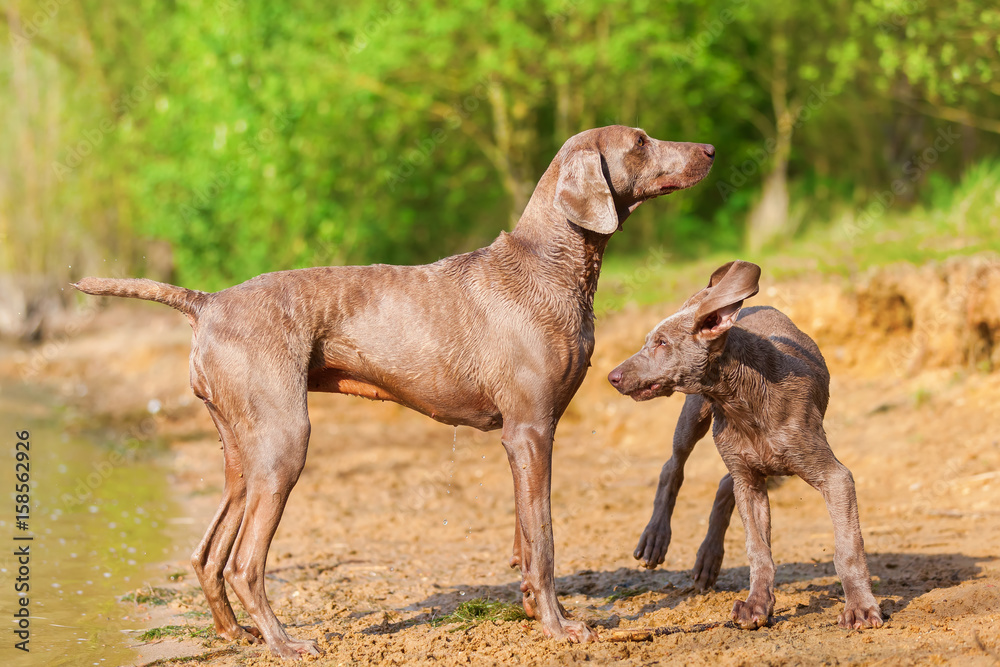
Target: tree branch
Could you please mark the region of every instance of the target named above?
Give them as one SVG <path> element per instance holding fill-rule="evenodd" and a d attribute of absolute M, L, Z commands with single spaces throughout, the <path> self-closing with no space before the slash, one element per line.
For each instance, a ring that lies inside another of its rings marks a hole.
<path fill-rule="evenodd" d="M 941 106 L 927 101 L 919 100 L 915 101 L 897 97 L 897 101 L 925 115 L 953 122 L 984 131 L 1000 134 L 1000 120 L 978 116 L 962 109 Z"/>

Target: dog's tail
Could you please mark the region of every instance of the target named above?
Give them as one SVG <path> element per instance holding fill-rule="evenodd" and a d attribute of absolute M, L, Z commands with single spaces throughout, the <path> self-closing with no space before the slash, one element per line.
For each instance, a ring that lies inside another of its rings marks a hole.
<path fill-rule="evenodd" d="M 145 279 L 118 279 L 87 277 L 71 285 L 84 293 L 95 295 L 105 295 L 156 301 L 170 306 L 186 314 L 194 320 L 209 297 L 207 293 Z"/>

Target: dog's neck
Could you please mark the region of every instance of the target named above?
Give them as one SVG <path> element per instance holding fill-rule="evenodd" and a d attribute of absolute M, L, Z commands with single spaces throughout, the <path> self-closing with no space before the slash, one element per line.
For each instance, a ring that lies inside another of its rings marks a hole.
<path fill-rule="evenodd" d="M 702 379 L 702 394 L 723 411 L 738 410 L 740 417 L 751 406 L 765 406 L 768 393 L 768 382 L 762 369 L 770 361 L 766 358 L 770 353 L 767 345 L 762 345 L 762 340 L 754 334 L 736 325 L 727 332 L 722 351 L 716 358 L 709 361 Z"/>
<path fill-rule="evenodd" d="M 501 238 L 521 249 L 524 261 L 531 263 L 533 277 L 550 285 L 557 290 L 572 292 L 575 301 L 583 305 L 588 312 L 592 312 L 594 295 L 596 291 L 603 257 L 610 235 L 597 234 L 572 223 L 553 206 L 555 178 L 550 169 L 540 181 L 513 231 Z M 567 271 L 567 265 L 573 270 Z"/>
<path fill-rule="evenodd" d="M 555 208 L 554 201 L 558 172 L 554 162 L 540 179 L 512 233 L 501 236 L 498 240 L 510 243 L 521 250 L 522 260 L 530 263 L 532 277 L 537 281 L 546 283 L 558 291 L 572 293 L 573 297 L 589 313 L 593 312 L 594 298 L 605 250 L 611 237 L 609 234 L 598 234 L 574 224 Z M 630 214 L 627 206 L 619 209 L 619 219 L 623 221 Z M 572 271 L 566 270 L 568 264 Z"/>

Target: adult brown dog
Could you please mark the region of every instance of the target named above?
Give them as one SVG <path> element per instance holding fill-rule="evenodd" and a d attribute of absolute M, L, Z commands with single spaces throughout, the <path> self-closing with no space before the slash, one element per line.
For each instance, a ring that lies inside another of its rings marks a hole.
<path fill-rule="evenodd" d="M 669 536 L 670 514 L 683 473 L 683 463 L 695 443 L 713 426 L 713 439 L 729 471 L 720 484 L 708 536 L 698 554 L 697 576 L 708 545 L 718 556 L 713 580 L 721 564 L 722 541 L 735 501 L 746 531 L 746 546 L 750 568 L 750 588 L 747 601 L 736 601 L 731 618 L 743 628 L 756 628 L 769 623 L 775 604 L 774 587 L 775 568 L 770 549 L 770 516 L 766 480 L 769 475 L 797 475 L 823 494 L 835 530 L 835 568 L 842 581 L 847 603 L 838 623 L 845 628 L 879 627 L 884 623 L 872 592 L 860 525 L 854 481 L 850 471 L 834 456 L 822 425 L 828 402 L 830 377 L 819 347 L 784 315 L 770 306 L 741 309 L 744 300 L 758 293 L 760 266 L 739 260 L 723 265 L 712 274 L 709 285 L 686 301 L 678 312 L 664 320 L 648 334 L 643 348 L 608 374 L 611 385 L 638 401 L 679 392 L 688 394 L 676 429 L 674 457 L 664 467 L 653 517 L 636 551 L 637 558 L 645 545 L 657 542 L 665 552 Z M 652 554 L 662 560 L 659 550 Z"/>
<path fill-rule="evenodd" d="M 305 463 L 310 427 L 307 410 L 307 391 L 324 391 L 398 402 L 446 424 L 500 429 L 513 475 L 517 519 L 511 564 L 522 569 L 523 606 L 550 637 L 582 641 L 595 638 L 584 622 L 567 620 L 556 598 L 550 496 L 551 451 L 556 424 L 584 378 L 594 346 L 593 298 L 606 243 L 633 210 L 646 200 L 697 184 L 709 171 L 715 152 L 711 145 L 658 141 L 639 129 L 613 126 L 582 132 L 567 141 L 543 175 L 512 234 L 502 233 L 490 246 L 423 266 L 326 267 L 269 273 L 216 293 L 205 293 L 145 280 L 82 279 L 75 287 L 89 294 L 123 296 L 163 302 L 187 314 L 194 332 L 190 364 L 192 389 L 206 404 L 222 438 L 225 460 L 225 484 L 222 502 L 192 560 L 212 611 L 217 633 L 231 639 L 261 637 L 276 654 L 285 657 L 320 653 L 315 642 L 290 639 L 270 608 L 263 587 L 266 555 L 287 499 Z M 257 627 L 241 628 L 226 595 L 227 581 Z"/>

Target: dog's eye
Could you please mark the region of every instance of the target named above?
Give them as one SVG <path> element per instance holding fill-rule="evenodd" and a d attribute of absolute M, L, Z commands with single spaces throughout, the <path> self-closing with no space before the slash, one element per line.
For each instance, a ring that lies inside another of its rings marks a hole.
<path fill-rule="evenodd" d="M 639 136 L 637 139 L 636 144 L 638 147 L 642 147 L 645 145 L 645 141 L 643 137 Z"/>
<path fill-rule="evenodd" d="M 661 347 L 667 345 L 667 341 L 664 339 L 658 341 L 657 346 Z"/>

